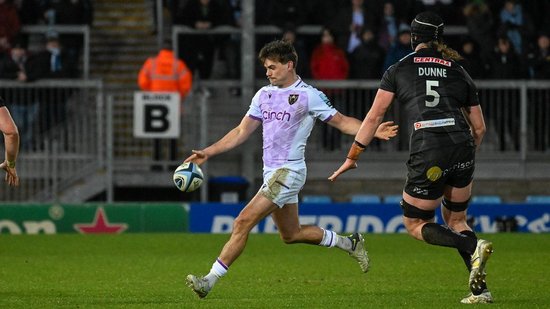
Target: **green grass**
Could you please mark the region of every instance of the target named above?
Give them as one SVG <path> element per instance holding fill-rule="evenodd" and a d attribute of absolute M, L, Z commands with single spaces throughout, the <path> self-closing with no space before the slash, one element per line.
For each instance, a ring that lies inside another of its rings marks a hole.
<path fill-rule="evenodd" d="M 200 300 L 183 284 L 187 273 L 205 274 L 229 235 L 179 234 L 126 234 L 114 236 L 59 235 L 51 236 L 0 236 L 0 308 L 269 308 L 393 308 L 397 307 L 418 308 L 463 308 L 459 301 L 467 292 L 467 272 L 458 254 L 452 249 L 426 245 L 405 235 L 366 235 L 372 264 L 369 274 L 360 273 L 359 265 L 340 250 L 304 245 L 284 245 L 276 235 L 251 235 L 246 250 L 206 299 Z M 494 234 L 485 236 L 494 242 L 495 252 L 488 264 L 488 283 L 496 302 L 491 307 L 549 308 L 550 304 L 550 234 Z"/>

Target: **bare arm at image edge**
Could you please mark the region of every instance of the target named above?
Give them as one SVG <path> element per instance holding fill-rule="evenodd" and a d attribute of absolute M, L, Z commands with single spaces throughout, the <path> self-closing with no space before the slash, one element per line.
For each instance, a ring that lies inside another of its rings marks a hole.
<path fill-rule="evenodd" d="M 5 107 L 0 107 L 0 131 L 2 131 L 4 138 L 5 150 L 5 160 L 0 164 L 0 168 L 6 172 L 5 181 L 11 186 L 15 186 L 19 185 L 19 180 L 15 166 L 19 151 L 19 135 L 17 127 L 12 118 L 7 108 Z"/>

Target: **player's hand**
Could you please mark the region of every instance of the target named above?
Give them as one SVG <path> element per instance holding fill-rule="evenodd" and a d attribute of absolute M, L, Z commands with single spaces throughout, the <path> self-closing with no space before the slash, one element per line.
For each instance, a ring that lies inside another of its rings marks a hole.
<path fill-rule="evenodd" d="M 204 163 L 208 158 L 208 155 L 202 150 L 192 150 L 192 152 L 193 154 L 186 159 L 185 158 L 184 163 L 188 162 L 192 162 L 198 165 L 200 165 Z"/>
<path fill-rule="evenodd" d="M 398 132 L 398 125 L 397 125 L 392 121 L 388 121 L 380 124 L 377 129 L 374 136 L 379 139 L 384 140 L 388 140 L 391 138 L 396 136 Z"/>
<path fill-rule="evenodd" d="M 8 167 L 7 163 L 5 160 L 4 162 L 0 164 L 0 168 L 4 170 L 6 173 L 5 177 L 5 181 L 11 186 L 18 186 L 20 181 L 15 167 L 12 168 Z"/>
<path fill-rule="evenodd" d="M 353 169 L 357 168 L 357 165 L 356 160 L 346 159 L 346 160 L 340 167 L 337 171 L 336 171 L 329 177 L 327 178 L 331 181 L 335 181 L 338 176 L 343 173 L 351 169 Z"/>

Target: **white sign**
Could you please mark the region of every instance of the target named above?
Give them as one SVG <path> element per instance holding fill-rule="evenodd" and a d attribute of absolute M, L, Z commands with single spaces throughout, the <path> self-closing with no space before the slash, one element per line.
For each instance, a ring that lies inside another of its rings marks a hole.
<path fill-rule="evenodd" d="M 134 92 L 134 137 L 141 138 L 178 138 L 180 134 L 180 95 L 176 92 Z"/>

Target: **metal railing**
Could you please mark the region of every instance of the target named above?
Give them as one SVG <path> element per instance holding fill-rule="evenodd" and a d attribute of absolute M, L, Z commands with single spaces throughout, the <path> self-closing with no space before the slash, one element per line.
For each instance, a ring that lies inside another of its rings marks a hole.
<path fill-rule="evenodd" d="M 179 160 L 159 162 L 167 168 L 161 173 L 151 171 L 152 159 L 152 140 L 133 137 L 133 93 L 126 90 L 110 92 L 104 105 L 102 82 L 93 80 L 46 80 L 33 83 L 1 82 L 0 96 L 4 97 L 20 131 L 21 149 L 18 167 L 22 182 L 21 187 L 16 189 L 0 186 L 0 199 L 4 201 L 82 201 L 106 191 L 107 200 L 112 201 L 114 186 L 171 186 L 170 166 L 178 164 L 194 149 L 203 147 L 216 141 L 239 122 L 248 108 L 242 101 L 250 102 L 251 97 L 233 96 L 230 90 L 241 85 L 238 80 L 212 80 L 196 81 L 193 92 L 185 101 L 181 137 L 179 141 Z M 507 179 L 546 178 L 550 160 L 550 81 L 478 81 L 479 95 L 486 119 L 488 132 L 479 152 L 479 172 L 482 178 Z M 306 154 L 310 167 L 309 178 L 325 177 L 328 170 L 335 167 L 354 138 L 341 135 L 320 122 L 310 136 Z M 343 113 L 362 119 L 370 107 L 378 86 L 379 81 L 306 81 L 330 95 L 336 108 Z M 408 132 L 402 125 L 399 136 L 388 142 L 376 142 L 369 146 L 369 150 L 365 155 L 369 163 L 369 178 L 382 179 L 402 178 L 403 160 L 407 156 Z M 247 143 L 223 155 L 223 159 L 210 160 L 204 168 L 207 176 L 240 175 L 252 174 L 256 178 L 261 167 L 261 135 L 258 131 Z M 387 114 L 387 119 L 402 122 L 398 104 L 394 104 Z M 254 92 L 266 83 L 258 79 L 250 91 Z M 354 173 L 355 177 L 365 177 L 360 173 Z M 206 192 L 201 197 L 206 200 Z"/>
<path fill-rule="evenodd" d="M 4 99 L 8 108 L 18 127 L 20 135 L 20 154 L 17 167 L 21 180 L 21 186 L 15 189 L 0 185 L 0 195 L 2 201 L 58 201 L 62 194 L 69 194 L 68 189 L 74 188 L 75 183 L 89 177 L 94 177 L 96 172 L 105 167 L 105 118 L 102 82 L 97 80 L 43 80 L 31 83 L 4 81 L 0 84 L 0 94 Z M 3 152 L 3 142 L 1 147 Z"/>

